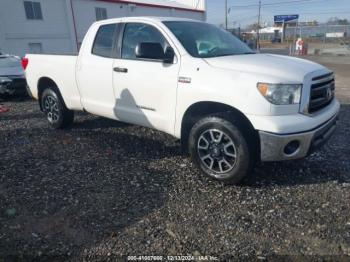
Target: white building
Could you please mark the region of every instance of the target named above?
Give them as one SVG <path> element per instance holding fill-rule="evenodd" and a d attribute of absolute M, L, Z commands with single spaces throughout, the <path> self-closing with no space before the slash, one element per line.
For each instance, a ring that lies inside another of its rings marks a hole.
<path fill-rule="evenodd" d="M 97 20 L 127 16 L 162 16 L 183 17 L 201 20 L 206 20 L 206 9 L 205 0 L 0 0 L 0 52 L 22 56 L 27 53 L 49 53 L 54 54 L 71 53 L 75 53 L 80 45 L 86 32 L 91 24 Z"/>

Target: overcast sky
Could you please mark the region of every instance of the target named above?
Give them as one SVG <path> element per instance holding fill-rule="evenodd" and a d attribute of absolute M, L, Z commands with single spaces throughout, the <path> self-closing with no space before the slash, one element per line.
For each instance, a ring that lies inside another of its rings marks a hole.
<path fill-rule="evenodd" d="M 300 21 L 306 21 L 317 20 L 321 22 L 325 22 L 331 17 L 338 16 L 336 17 L 350 19 L 350 0 L 262 0 L 262 14 L 261 23 L 273 23 L 273 15 L 288 14 L 300 14 Z M 228 21 L 229 27 L 238 27 L 240 23 L 243 28 L 246 24 L 251 24 L 257 21 L 258 7 L 257 8 L 258 0 L 228 0 L 229 6 L 231 11 L 230 12 Z M 225 0 L 207 0 L 207 21 L 216 24 L 224 24 L 225 6 Z"/>

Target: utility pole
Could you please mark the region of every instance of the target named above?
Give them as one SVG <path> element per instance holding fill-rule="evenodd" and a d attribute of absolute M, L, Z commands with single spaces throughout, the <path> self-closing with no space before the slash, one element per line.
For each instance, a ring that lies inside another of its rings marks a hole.
<path fill-rule="evenodd" d="M 260 27 L 261 11 L 261 0 L 259 0 L 258 16 L 257 35 L 257 51 L 260 52 Z"/>
<path fill-rule="evenodd" d="M 225 0 L 225 29 L 228 30 L 228 0 Z"/>

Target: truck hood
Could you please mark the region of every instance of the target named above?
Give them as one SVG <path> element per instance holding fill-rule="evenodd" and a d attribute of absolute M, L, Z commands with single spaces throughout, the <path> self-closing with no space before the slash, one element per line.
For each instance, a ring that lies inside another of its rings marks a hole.
<path fill-rule="evenodd" d="M 286 56 L 269 54 L 268 54 L 251 54 L 247 55 L 241 55 L 229 56 L 210 58 L 206 58 L 205 61 L 210 65 L 214 67 L 233 70 L 242 72 L 268 75 L 285 80 L 302 82 L 306 74 L 319 70 L 328 70 L 321 65 L 307 60 Z"/>

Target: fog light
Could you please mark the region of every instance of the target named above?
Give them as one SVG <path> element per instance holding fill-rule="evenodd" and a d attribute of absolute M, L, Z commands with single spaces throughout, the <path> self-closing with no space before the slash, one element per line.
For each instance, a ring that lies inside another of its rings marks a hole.
<path fill-rule="evenodd" d="M 300 146 L 300 142 L 296 140 L 294 140 L 290 142 L 285 146 L 284 151 L 284 153 L 287 155 L 291 155 L 295 153 L 299 148 Z"/>

